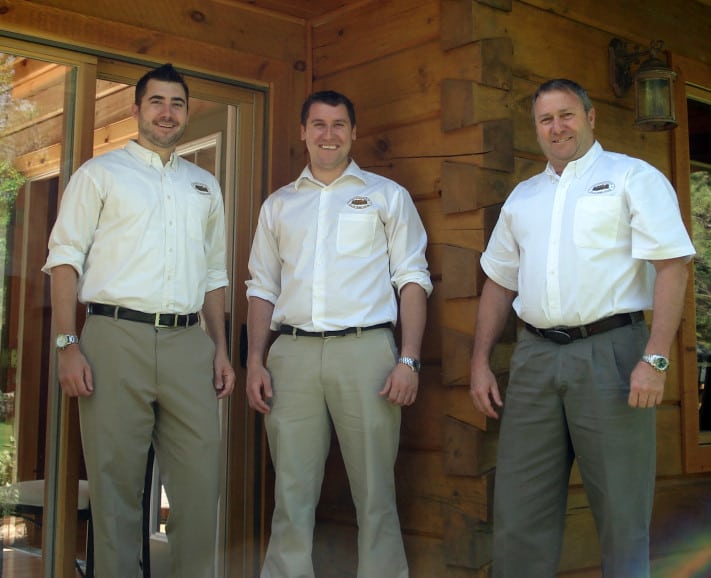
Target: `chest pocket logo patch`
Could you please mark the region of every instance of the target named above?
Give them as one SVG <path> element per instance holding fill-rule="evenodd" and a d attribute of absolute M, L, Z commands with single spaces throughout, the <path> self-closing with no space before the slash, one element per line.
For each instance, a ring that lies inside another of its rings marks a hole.
<path fill-rule="evenodd" d="M 192 185 L 195 190 L 200 194 L 207 195 L 209 195 L 209 187 L 205 184 L 197 182 L 193 182 Z"/>
<path fill-rule="evenodd" d="M 352 208 L 357 209 L 363 209 L 368 208 L 372 206 L 371 200 L 367 197 L 360 196 L 356 196 L 352 198 L 346 203 Z"/>
<path fill-rule="evenodd" d="M 589 194 L 599 194 L 612 192 L 615 188 L 615 183 L 608 181 L 598 183 L 592 186 L 588 191 Z"/>

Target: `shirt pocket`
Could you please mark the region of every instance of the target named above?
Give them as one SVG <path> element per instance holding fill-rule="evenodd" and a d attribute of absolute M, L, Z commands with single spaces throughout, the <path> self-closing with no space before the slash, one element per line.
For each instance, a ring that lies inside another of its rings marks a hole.
<path fill-rule="evenodd" d="M 573 235 L 575 246 L 583 248 L 608 248 L 614 246 L 617 240 L 623 200 L 619 197 L 609 197 L 591 196 L 579 199 L 576 205 L 573 227 Z"/>
<path fill-rule="evenodd" d="M 202 241 L 205 237 L 206 230 L 210 208 L 210 197 L 207 195 L 191 194 L 188 198 L 187 231 L 188 237 L 194 240 Z"/>
<path fill-rule="evenodd" d="M 371 254 L 376 231 L 378 217 L 376 213 L 355 214 L 343 213 L 339 215 L 337 237 L 337 251 L 341 254 L 359 257 L 364 257 Z"/>

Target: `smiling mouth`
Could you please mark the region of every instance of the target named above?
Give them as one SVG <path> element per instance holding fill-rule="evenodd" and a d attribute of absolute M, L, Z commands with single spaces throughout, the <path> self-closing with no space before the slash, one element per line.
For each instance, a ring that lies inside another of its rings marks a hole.
<path fill-rule="evenodd" d="M 572 135 L 568 137 L 563 138 L 559 139 L 556 139 L 552 141 L 555 144 L 561 144 L 569 141 L 573 139 Z"/>
<path fill-rule="evenodd" d="M 338 145 L 334 145 L 322 144 L 324 145 L 320 145 L 318 146 L 322 149 L 329 150 L 336 150 L 338 149 Z"/>

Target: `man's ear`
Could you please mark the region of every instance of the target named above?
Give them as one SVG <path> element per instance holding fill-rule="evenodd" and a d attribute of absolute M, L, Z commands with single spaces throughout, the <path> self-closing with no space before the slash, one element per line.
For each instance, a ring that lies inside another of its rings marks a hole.
<path fill-rule="evenodd" d="M 595 108 L 593 106 L 588 113 L 588 119 L 590 124 L 593 129 L 595 128 L 595 124 L 596 112 Z"/>

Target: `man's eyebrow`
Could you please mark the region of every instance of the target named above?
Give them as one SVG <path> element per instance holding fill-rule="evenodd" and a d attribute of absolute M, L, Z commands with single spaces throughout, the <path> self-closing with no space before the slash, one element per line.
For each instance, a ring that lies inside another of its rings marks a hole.
<path fill-rule="evenodd" d="M 159 94 L 153 94 L 155 95 L 148 96 L 148 100 L 166 100 L 167 97 L 163 95 Z M 181 103 L 185 104 L 186 103 L 186 99 L 185 98 L 176 96 L 177 97 L 170 97 L 170 101 L 174 103 Z"/>
<path fill-rule="evenodd" d="M 309 123 L 315 123 L 320 122 L 324 123 L 328 121 L 324 118 L 316 117 L 308 120 Z M 341 123 L 346 123 L 350 122 L 348 118 L 344 117 L 345 118 L 335 118 L 331 119 L 331 122 L 336 123 L 343 122 Z"/>

